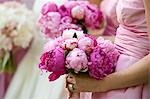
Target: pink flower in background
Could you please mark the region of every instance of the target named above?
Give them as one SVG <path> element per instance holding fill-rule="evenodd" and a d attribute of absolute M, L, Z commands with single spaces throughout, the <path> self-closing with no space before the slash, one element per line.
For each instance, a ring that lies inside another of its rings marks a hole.
<path fill-rule="evenodd" d="M 60 36 L 63 32 L 64 30 L 69 29 L 83 30 L 85 34 L 86 32 L 87 34 L 87 28 L 98 29 L 102 26 L 103 20 L 103 16 L 101 11 L 95 6 L 86 1 L 68 1 L 67 3 L 60 5 L 62 6 L 57 7 L 57 5 L 53 3 L 46 3 L 43 7 L 41 12 L 42 14 L 39 21 L 40 26 L 41 30 L 47 37 L 54 38 Z"/>
<path fill-rule="evenodd" d="M 103 17 L 102 13 L 98 8 L 93 5 L 87 5 L 85 8 L 85 24 L 89 27 L 94 28 L 92 29 L 99 28 L 101 24 L 103 21 Z"/>
<path fill-rule="evenodd" d="M 52 13 L 47 13 L 47 14 L 40 17 L 39 22 L 39 24 L 38 22 L 40 29 L 41 27 L 41 31 L 45 33 L 45 35 L 52 38 L 57 37 L 58 34 L 58 36 L 61 35 L 59 30 L 58 30 L 60 23 L 61 19 L 61 15 L 57 12 L 50 12 Z"/>
<path fill-rule="evenodd" d="M 58 10 L 58 8 L 56 4 L 51 2 L 47 2 L 49 3 L 44 4 L 41 10 L 41 13 L 44 15 L 50 12 L 57 12 Z"/>
<path fill-rule="evenodd" d="M 80 39 L 79 38 L 78 47 L 87 53 L 91 53 L 93 49 L 96 45 L 94 44 L 96 44 L 94 39 L 92 39 L 89 37 L 84 37 Z"/>
<path fill-rule="evenodd" d="M 73 69 L 76 73 L 81 72 L 86 72 L 88 69 L 88 61 L 87 56 L 84 51 L 77 48 L 76 48 L 71 51 L 69 53 L 66 58 L 66 67 L 69 69 Z"/>
<path fill-rule="evenodd" d="M 63 33 L 64 30 L 68 29 L 72 29 L 81 30 L 80 27 L 75 24 L 72 23 L 72 18 L 68 16 L 66 16 L 61 19 L 61 23 L 59 27 L 59 31 L 61 31 Z"/>
<path fill-rule="evenodd" d="M 89 74 L 90 76 L 95 78 L 98 79 L 102 79 L 109 74 L 113 72 L 117 63 L 119 55 L 119 52 L 115 49 L 114 45 L 106 40 L 101 41 L 103 42 L 99 41 L 98 44 L 98 46 L 94 48 L 93 52 L 91 53 L 90 58 L 91 65 L 89 67 Z"/>
<path fill-rule="evenodd" d="M 58 10 L 59 10 L 59 14 L 60 13 L 62 17 L 67 16 L 71 16 L 71 13 L 69 9 L 68 9 L 63 5 L 61 6 L 60 6 Z"/>
<path fill-rule="evenodd" d="M 62 24 L 71 24 L 72 22 L 72 18 L 70 16 L 66 16 L 62 18 L 61 21 Z"/>
<path fill-rule="evenodd" d="M 39 68 L 42 69 L 46 70 L 47 71 L 52 72 L 52 74 L 50 74 L 49 79 L 50 81 L 54 81 L 55 80 L 62 75 L 65 74 L 66 70 L 65 72 L 65 61 L 64 50 L 62 48 L 58 47 L 54 48 L 56 49 L 48 50 L 50 51 L 46 52 L 43 54 L 42 55 L 40 59 L 40 61 Z"/>
<path fill-rule="evenodd" d="M 76 7 L 72 8 L 71 13 L 73 18 L 75 18 L 79 20 L 82 20 L 84 17 L 85 12 L 84 14 L 84 8 L 83 8 L 80 6 L 74 6 Z"/>
<path fill-rule="evenodd" d="M 52 29 L 58 27 L 60 23 L 61 19 L 61 15 L 57 12 L 52 12 L 47 14 L 48 16 L 47 17 L 47 21 L 48 21 L 46 25 L 49 29 Z"/>
<path fill-rule="evenodd" d="M 69 39 L 65 40 L 63 44 L 62 43 L 62 47 L 66 50 L 74 50 L 72 49 L 77 48 L 78 44 L 78 42 L 77 38 L 71 38 L 73 39 Z"/>
<path fill-rule="evenodd" d="M 68 10 L 69 8 L 70 13 L 71 11 L 71 9 L 76 6 L 79 5 L 78 2 L 79 1 L 70 1 L 64 4 L 64 5 Z"/>

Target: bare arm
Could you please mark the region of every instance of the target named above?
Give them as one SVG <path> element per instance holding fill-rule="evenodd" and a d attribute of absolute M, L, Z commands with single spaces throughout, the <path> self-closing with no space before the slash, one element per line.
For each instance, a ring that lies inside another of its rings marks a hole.
<path fill-rule="evenodd" d="M 122 71 L 118 72 L 116 72 L 107 76 L 104 80 L 99 82 L 100 87 L 99 88 L 97 91 L 101 92 L 102 91 L 106 91 L 114 89 L 118 89 L 128 87 L 139 85 L 141 84 L 148 83 L 149 74 L 150 64 L 150 54 L 148 55 L 133 65 L 126 69 Z M 111 81 L 111 85 L 110 83 Z"/>
<path fill-rule="evenodd" d="M 148 82 L 149 75 L 150 63 L 150 54 L 148 55 L 133 65 L 126 69 L 119 72 L 116 72 L 109 75 L 102 80 L 97 80 L 92 78 L 85 74 L 81 75 L 74 75 L 75 79 L 75 82 L 74 79 L 70 78 L 67 79 L 69 83 L 76 82 L 76 86 L 77 90 L 74 92 L 104 92 L 109 91 L 115 89 L 119 89 L 129 87 L 135 86 L 143 84 L 147 84 Z M 100 86 L 97 86 L 98 85 Z"/>

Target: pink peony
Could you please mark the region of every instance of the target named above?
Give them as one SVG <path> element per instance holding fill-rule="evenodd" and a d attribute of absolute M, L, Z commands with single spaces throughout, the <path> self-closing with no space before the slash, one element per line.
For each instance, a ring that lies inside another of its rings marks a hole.
<path fill-rule="evenodd" d="M 83 8 L 80 6 L 75 6 L 77 7 L 72 8 L 71 13 L 73 18 L 75 18 L 79 20 L 82 20 L 84 17 L 84 8 Z"/>
<path fill-rule="evenodd" d="M 44 15 L 50 12 L 57 12 L 58 10 L 57 5 L 55 3 L 49 2 L 45 4 L 44 4 L 41 10 L 41 13 Z"/>
<path fill-rule="evenodd" d="M 62 17 L 69 16 L 71 16 L 71 13 L 69 9 L 68 9 L 63 5 L 61 5 L 58 10 Z"/>
<path fill-rule="evenodd" d="M 80 27 L 75 24 L 72 23 L 72 18 L 68 16 L 66 16 L 61 19 L 61 23 L 59 27 L 59 31 L 63 32 L 64 30 L 68 29 L 72 29 L 81 30 Z"/>
<path fill-rule="evenodd" d="M 72 8 L 78 5 L 78 1 L 70 1 L 66 3 L 65 2 L 64 6 L 71 11 Z"/>
<path fill-rule="evenodd" d="M 62 17 L 61 21 L 62 25 L 63 23 L 66 24 L 70 23 L 68 24 L 72 23 L 72 18 L 68 16 L 64 16 L 66 17 Z"/>
<path fill-rule="evenodd" d="M 87 53 L 91 53 L 93 49 L 96 45 L 95 40 L 89 37 L 84 37 L 80 39 L 79 38 L 78 47 Z"/>
<path fill-rule="evenodd" d="M 41 27 L 41 31 L 44 33 L 45 33 L 46 36 L 49 37 L 53 38 L 61 35 L 61 33 L 58 29 L 60 24 L 61 19 L 61 15 L 57 12 L 51 12 L 45 15 L 42 15 L 39 20 L 39 24 L 38 22 L 40 29 Z"/>
<path fill-rule="evenodd" d="M 43 52 L 47 52 L 55 49 L 58 45 L 59 44 L 55 42 L 57 41 L 51 40 L 53 41 L 48 41 L 44 46 Z"/>
<path fill-rule="evenodd" d="M 115 62 L 117 60 L 120 53 L 118 51 L 115 47 L 115 45 L 109 40 L 104 40 L 104 38 L 99 37 L 98 39 L 97 37 L 98 46 L 100 46 L 102 50 L 106 53 L 107 53 L 108 56 L 114 59 L 111 60 Z"/>
<path fill-rule="evenodd" d="M 115 49 L 114 45 L 106 41 L 104 41 L 100 43 L 100 42 L 99 40 L 98 46 L 94 48 L 93 52 L 91 53 L 90 58 L 91 65 L 89 67 L 89 74 L 90 76 L 95 78 L 98 79 L 102 79 L 109 74 L 113 72 L 117 63 L 118 58 L 119 56 L 119 52 Z"/>
<path fill-rule="evenodd" d="M 51 50 L 53 50 L 57 47 L 62 45 L 64 43 L 65 39 L 64 38 L 60 36 L 61 37 L 56 38 L 53 40 L 48 41 L 44 46 L 44 48 L 43 52 L 47 52 Z"/>
<path fill-rule="evenodd" d="M 54 41 L 55 41 L 58 46 L 61 46 L 64 42 L 66 39 L 65 39 L 61 36 L 57 38 L 56 37 Z"/>
<path fill-rule="evenodd" d="M 76 73 L 81 72 L 86 72 L 88 68 L 88 61 L 87 56 L 84 51 L 77 48 L 74 49 L 70 52 L 69 53 L 66 58 L 66 67 L 69 69 L 73 69 Z"/>
<path fill-rule="evenodd" d="M 42 55 L 40 59 L 40 61 L 39 68 L 42 69 L 46 70 L 47 71 L 52 72 L 52 74 L 50 74 L 49 79 L 50 81 L 54 81 L 55 80 L 62 75 L 65 74 L 65 61 L 64 50 L 62 48 L 58 47 L 54 48 L 56 49 L 48 50 L 50 51 L 46 52 L 43 54 Z"/>
<path fill-rule="evenodd" d="M 90 5 L 86 5 L 88 6 L 84 7 L 85 9 L 85 24 L 89 27 L 94 28 L 92 29 L 99 28 L 101 24 L 103 21 L 103 17 L 102 13 L 96 6 L 92 5 L 88 4 Z"/>
<path fill-rule="evenodd" d="M 71 38 L 73 39 L 69 39 L 65 40 L 63 44 L 62 43 L 62 47 L 66 50 L 72 50 L 78 46 L 78 40 L 75 38 Z"/>

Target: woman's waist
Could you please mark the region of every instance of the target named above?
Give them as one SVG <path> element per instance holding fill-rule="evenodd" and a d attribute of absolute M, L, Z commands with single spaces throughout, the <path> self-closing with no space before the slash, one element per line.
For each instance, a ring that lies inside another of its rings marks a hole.
<path fill-rule="evenodd" d="M 146 34 L 148 33 L 135 33 L 125 29 L 123 27 L 119 27 L 117 30 L 117 34 L 115 39 L 115 43 L 116 47 L 120 52 L 121 53 L 133 56 L 139 58 L 141 58 L 148 54 L 150 51 L 150 42 L 147 35 Z M 144 34 L 146 35 L 143 35 Z"/>

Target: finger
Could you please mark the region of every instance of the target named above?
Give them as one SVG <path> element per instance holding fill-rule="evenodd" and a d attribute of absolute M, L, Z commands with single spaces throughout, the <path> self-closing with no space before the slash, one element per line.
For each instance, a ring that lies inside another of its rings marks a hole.
<path fill-rule="evenodd" d="M 73 85 L 74 84 L 68 84 L 68 88 L 69 92 L 71 92 L 72 93 L 75 89 Z"/>
<path fill-rule="evenodd" d="M 69 92 L 71 92 L 72 94 L 73 89 L 73 85 L 72 84 L 68 84 L 68 88 Z"/>
<path fill-rule="evenodd" d="M 69 93 L 69 99 L 73 98 L 72 97 L 72 94 L 74 93 L 70 92 Z"/>
<path fill-rule="evenodd" d="M 75 81 L 72 77 L 68 76 L 66 76 L 66 89 L 69 83 L 70 84 L 75 83 Z"/>
<path fill-rule="evenodd" d="M 77 83 L 76 82 L 74 78 L 67 78 L 67 82 L 73 84 Z"/>
<path fill-rule="evenodd" d="M 68 74 L 68 78 L 74 78 L 74 75 L 70 74 Z"/>
<path fill-rule="evenodd" d="M 76 84 L 68 84 L 68 87 L 67 87 L 69 91 L 70 92 L 75 93 L 79 92 L 77 90 L 77 88 Z"/>

